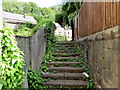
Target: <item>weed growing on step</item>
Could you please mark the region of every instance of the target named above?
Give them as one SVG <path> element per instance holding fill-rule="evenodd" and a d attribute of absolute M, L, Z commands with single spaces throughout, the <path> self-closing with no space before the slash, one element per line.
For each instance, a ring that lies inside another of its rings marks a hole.
<path fill-rule="evenodd" d="M 84 59 L 85 58 L 80 58 L 82 59 L 77 59 L 75 60 L 81 62 L 80 67 L 82 67 L 86 72 L 89 76 L 89 77 L 86 77 L 82 80 L 84 80 L 87 81 L 85 80 L 89 81 L 89 83 L 86 88 L 94 90 L 95 88 L 94 81 L 90 78 L 90 72 Z M 81 57 L 83 57 L 83 53 L 81 51 L 80 54 L 81 52 Z M 80 50 L 80 48 L 78 47 L 79 52 Z"/>

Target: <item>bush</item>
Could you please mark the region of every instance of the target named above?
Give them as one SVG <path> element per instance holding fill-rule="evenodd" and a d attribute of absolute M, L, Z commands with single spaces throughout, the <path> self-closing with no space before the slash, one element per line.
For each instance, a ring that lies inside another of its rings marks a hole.
<path fill-rule="evenodd" d="M 67 37 L 58 35 L 59 36 L 55 36 L 55 41 L 68 41 Z"/>
<path fill-rule="evenodd" d="M 23 72 L 24 65 L 23 54 L 19 49 L 17 45 L 17 43 L 14 36 L 13 35 L 13 31 L 9 29 L 4 29 L 4 32 L 1 39 L 2 44 L 1 47 L 2 48 L 1 53 L 2 53 L 0 63 L 1 67 L 0 65 L 1 72 L 0 75 L 1 75 L 0 79 L 2 80 L 2 85 L 0 85 L 4 88 L 20 88 L 23 81 L 24 81 L 23 77 L 24 79 L 24 70 Z"/>

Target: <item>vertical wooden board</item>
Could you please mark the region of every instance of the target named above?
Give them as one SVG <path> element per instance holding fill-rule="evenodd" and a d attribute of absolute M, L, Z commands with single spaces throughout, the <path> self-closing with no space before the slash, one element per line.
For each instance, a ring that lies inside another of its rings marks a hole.
<path fill-rule="evenodd" d="M 104 30 L 105 26 L 105 4 L 106 3 L 102 2 L 101 9 L 101 16 L 102 14 L 101 19 L 101 29 Z"/>
<path fill-rule="evenodd" d="M 118 25 L 120 25 L 120 0 L 118 3 Z"/>
<path fill-rule="evenodd" d="M 114 15 L 114 24 L 116 27 L 117 23 L 117 2 L 114 2 L 114 12 L 115 10 Z"/>
<path fill-rule="evenodd" d="M 95 22 L 94 11 L 95 7 L 94 9 L 94 2 L 92 2 L 91 7 L 93 12 L 92 15 L 91 19 L 92 21 L 91 34 L 93 34 L 93 32 L 95 29 Z"/>
<path fill-rule="evenodd" d="M 85 25 L 86 35 L 86 37 L 89 33 L 88 26 L 89 19 L 88 21 L 88 13 L 89 15 L 88 10 L 88 5 L 90 5 L 86 2 L 86 3 L 85 16 L 86 18 L 84 18 L 84 21 L 86 19 L 85 23 L 86 27 Z"/>
<path fill-rule="evenodd" d="M 111 26 L 111 20 L 110 22 L 111 14 L 111 6 L 110 8 L 111 3 L 109 1 L 108 4 L 108 28 L 112 27 Z"/>
<path fill-rule="evenodd" d="M 84 21 L 85 15 L 84 17 L 85 13 L 84 15 L 85 11 L 83 10 L 87 9 L 85 7 L 85 2 L 84 4 L 84 8 L 82 8 L 82 20 L 83 24 L 82 25 L 82 30 L 83 28 L 82 32 L 83 36 L 82 34 L 83 37 L 85 33 L 85 28 L 84 30 L 85 26 L 85 19 Z"/>
<path fill-rule="evenodd" d="M 108 2 L 106 2 L 106 9 L 105 7 L 106 11 L 106 17 L 105 24 L 106 22 L 105 26 L 105 29 L 108 28 Z"/>
<path fill-rule="evenodd" d="M 81 30 L 82 34 L 81 36 L 83 37 L 84 35 L 84 25 L 85 27 L 84 22 L 84 8 L 82 7 L 82 24 L 81 22 L 82 32 Z M 84 5 L 83 6 L 85 6 L 85 2 Z"/>
<path fill-rule="evenodd" d="M 119 2 L 117 2 L 117 10 L 116 8 L 117 13 L 116 17 L 117 17 L 116 23 L 118 26 L 118 20 L 119 14 L 118 16 L 119 12 L 119 7 L 120 9 L 119 4 Z"/>
<path fill-rule="evenodd" d="M 112 12 L 113 18 L 113 26 L 115 26 L 115 3 L 114 1 L 112 6 L 113 10 L 113 14 Z"/>
<path fill-rule="evenodd" d="M 93 25 L 94 23 L 92 34 L 95 32 L 96 28 L 96 22 L 97 24 L 96 17 L 96 9 L 95 4 L 97 3 L 93 3 L 93 15 L 94 19 L 93 23 L 94 21 Z"/>
<path fill-rule="evenodd" d="M 88 20 L 87 24 L 88 36 L 90 33 L 90 27 L 89 29 L 90 25 L 90 18 L 91 14 L 90 9 L 91 9 L 90 4 L 92 3 L 89 3 L 91 2 L 87 3 L 87 18 L 88 16 L 87 21 Z M 88 15 L 88 14 L 89 14 L 90 15 Z"/>
<path fill-rule="evenodd" d="M 113 21 L 114 23 L 114 15 L 113 17 L 114 13 L 113 15 L 114 12 L 113 7 L 114 3 L 112 1 L 111 4 L 111 24 L 112 28 L 114 25 Z"/>
<path fill-rule="evenodd" d="M 98 13 L 97 17 L 98 19 L 97 18 L 98 22 L 98 32 L 101 31 L 101 6 L 100 8 L 101 2 L 99 2 L 97 7 L 99 7 L 97 9 Z"/>
<path fill-rule="evenodd" d="M 99 26 L 99 30 L 102 30 L 102 2 L 100 2 L 99 7 L 99 13 L 100 11 L 99 18 L 100 16 L 99 21 L 100 25 Z"/>

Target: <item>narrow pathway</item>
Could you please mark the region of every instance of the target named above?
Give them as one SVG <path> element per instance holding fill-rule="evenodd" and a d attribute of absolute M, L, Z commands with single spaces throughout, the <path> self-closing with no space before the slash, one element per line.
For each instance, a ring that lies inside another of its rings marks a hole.
<path fill-rule="evenodd" d="M 77 62 L 80 60 L 81 56 L 80 57 L 80 52 L 77 47 L 77 43 L 75 42 L 57 42 L 57 44 L 55 46 L 56 49 L 54 50 L 53 51 L 54 60 L 48 63 L 49 66 L 48 71 L 48 72 L 43 74 L 43 78 L 50 78 L 50 80 L 46 82 L 43 82 L 43 85 L 59 86 L 68 87 L 73 87 L 77 88 L 86 87 L 89 83 L 89 82 L 83 79 L 86 77 L 85 74 L 82 73 L 85 72 L 83 73 L 87 72 L 82 68 L 79 66 L 81 66 L 81 62 Z"/>

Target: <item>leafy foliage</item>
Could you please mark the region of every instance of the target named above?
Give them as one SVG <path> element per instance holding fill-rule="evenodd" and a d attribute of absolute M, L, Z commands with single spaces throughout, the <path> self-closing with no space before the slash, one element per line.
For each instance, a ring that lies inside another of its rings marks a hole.
<path fill-rule="evenodd" d="M 18 25 L 18 29 L 14 29 L 14 31 L 15 35 L 22 36 L 29 36 L 33 35 L 32 24 L 30 23 L 23 23 L 25 24 L 20 24 Z"/>
<path fill-rule="evenodd" d="M 48 52 L 51 46 L 54 41 L 54 34 L 55 26 L 51 20 L 47 25 L 46 23 L 45 30 L 45 36 L 47 40 L 47 49 L 46 49 Z"/>
<path fill-rule="evenodd" d="M 1 67 L 0 65 L 1 68 L 0 68 L 2 72 L 0 72 L 1 77 L 0 78 L 2 81 L 2 87 L 5 88 L 19 88 L 21 87 L 21 83 L 25 80 L 23 79 L 24 77 L 24 73 L 23 69 L 24 65 L 23 54 L 19 49 L 17 45 L 17 43 L 14 36 L 13 35 L 13 31 L 9 29 L 5 29 L 1 39 L 2 45 L 1 44 L 2 52 L 0 63 Z"/>
<path fill-rule="evenodd" d="M 35 89 L 39 89 L 42 88 L 40 84 L 41 84 L 43 80 L 42 81 L 42 77 L 41 79 L 39 74 L 40 73 L 38 73 L 30 68 L 28 69 L 28 73 L 27 77 L 28 75 L 27 79 L 28 77 L 28 82 L 29 88 Z"/>
<path fill-rule="evenodd" d="M 52 55 L 51 48 L 52 50 L 52 45 L 54 42 L 54 32 L 55 28 L 53 23 L 51 20 L 45 27 L 45 36 L 47 40 L 47 48 L 46 53 L 44 57 L 42 64 L 41 62 L 40 70 L 37 72 L 33 70 L 30 68 L 29 68 L 28 72 L 28 76 L 29 88 L 36 89 L 47 88 L 47 86 L 43 86 L 40 84 L 44 81 L 50 80 L 48 79 L 42 79 L 41 75 L 46 72 L 48 71 L 48 67 L 47 64 L 48 60 L 52 60 Z"/>
<path fill-rule="evenodd" d="M 38 7 L 35 3 L 31 2 L 28 3 L 24 2 L 17 2 L 16 0 L 11 2 L 6 2 L 6 0 L 3 0 L 3 10 L 9 12 L 15 13 L 17 14 L 21 14 L 29 16 L 33 16 L 36 20 L 37 21 L 37 25 L 33 28 L 29 27 L 26 26 L 26 23 L 20 26 L 22 28 L 18 28 L 18 30 L 15 30 L 15 34 L 22 36 L 30 36 L 32 35 L 38 30 L 44 26 L 51 21 L 54 21 L 55 19 L 55 13 L 56 13 L 55 9 L 48 8 L 44 8 Z"/>
<path fill-rule="evenodd" d="M 57 13 L 55 20 L 60 24 L 62 24 L 62 26 L 70 25 L 72 28 L 73 29 L 74 28 L 75 18 L 75 17 L 80 9 L 81 5 L 82 5 L 82 1 L 80 2 L 67 2 L 63 4 L 61 8 L 61 12 L 59 13 Z M 61 20 L 61 22 L 58 21 Z"/>
<path fill-rule="evenodd" d="M 67 37 L 63 36 L 55 36 L 55 41 L 68 41 Z"/>

